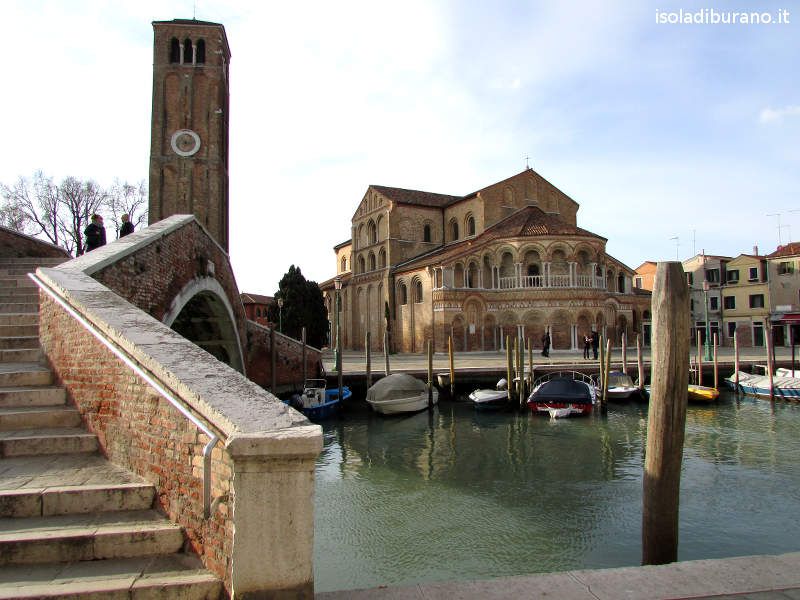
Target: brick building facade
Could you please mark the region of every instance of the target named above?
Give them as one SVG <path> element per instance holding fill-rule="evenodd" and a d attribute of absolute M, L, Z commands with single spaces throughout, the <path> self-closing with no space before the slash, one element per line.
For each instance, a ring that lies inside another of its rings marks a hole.
<path fill-rule="evenodd" d="M 363 349 L 366 331 L 371 332 L 374 348 L 379 350 L 384 329 L 388 328 L 394 351 L 421 352 L 430 338 L 438 351 L 445 350 L 451 334 L 456 349 L 469 351 L 501 349 L 507 336 L 533 339 L 537 345 L 545 330 L 550 331 L 554 349 L 577 349 L 584 334 L 596 328 L 619 344 L 622 332 L 634 337 L 650 318 L 650 293 L 632 288 L 633 270 L 606 253 L 606 239 L 577 226 L 578 204 L 530 168 L 518 174 L 466 196 L 455 196 L 380 186 L 370 186 L 352 218 L 352 239 L 335 247 L 337 274 L 341 282 L 341 323 L 344 348 Z M 333 324 L 334 277 L 321 285 Z"/>

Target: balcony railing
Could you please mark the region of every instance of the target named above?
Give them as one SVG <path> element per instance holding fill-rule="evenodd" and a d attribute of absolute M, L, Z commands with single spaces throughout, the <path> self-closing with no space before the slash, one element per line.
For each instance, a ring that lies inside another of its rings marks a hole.
<path fill-rule="evenodd" d="M 568 275 L 560 274 L 547 277 L 543 275 L 523 276 L 518 279 L 517 277 L 500 277 L 498 289 L 502 290 L 523 289 L 583 288 L 590 289 L 606 289 L 605 282 L 602 277 L 594 277 L 590 275 L 575 275 L 574 280 Z"/>

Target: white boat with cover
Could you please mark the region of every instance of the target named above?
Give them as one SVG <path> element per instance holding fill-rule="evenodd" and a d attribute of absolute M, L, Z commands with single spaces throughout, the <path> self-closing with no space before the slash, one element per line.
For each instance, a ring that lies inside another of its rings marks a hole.
<path fill-rule="evenodd" d="M 420 380 L 410 375 L 402 373 L 396 373 L 383 378 L 374 384 L 367 392 L 366 400 L 375 411 L 385 415 L 418 412 L 429 407 L 429 398 L 427 385 Z M 438 401 L 438 390 L 433 386 L 431 403 L 435 405 Z"/>

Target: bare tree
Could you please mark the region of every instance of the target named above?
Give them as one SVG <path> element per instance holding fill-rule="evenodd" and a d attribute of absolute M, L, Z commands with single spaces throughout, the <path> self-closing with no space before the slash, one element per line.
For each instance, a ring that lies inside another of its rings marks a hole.
<path fill-rule="evenodd" d="M 0 183 L 0 194 L 3 198 L 3 204 L 0 210 L 2 214 L 3 224 L 23 233 L 34 235 L 43 235 L 53 244 L 60 245 L 60 231 L 58 221 L 58 189 L 53 183 L 51 178 L 46 177 L 41 171 L 37 171 L 31 181 L 21 176 L 13 186 Z"/>
<path fill-rule="evenodd" d="M 90 221 L 91 215 L 95 214 L 103 204 L 108 194 L 92 180 L 82 181 L 72 177 L 66 177 L 58 187 L 58 227 L 63 236 L 64 242 L 62 246 L 80 256 L 84 251 L 83 233 Z"/>
<path fill-rule="evenodd" d="M 121 218 L 122 214 L 128 214 L 131 222 L 137 230 L 147 223 L 148 213 L 148 192 L 144 180 L 139 181 L 136 185 L 116 180 L 108 191 L 104 205 L 113 218 L 115 230 L 118 238 L 121 224 Z"/>

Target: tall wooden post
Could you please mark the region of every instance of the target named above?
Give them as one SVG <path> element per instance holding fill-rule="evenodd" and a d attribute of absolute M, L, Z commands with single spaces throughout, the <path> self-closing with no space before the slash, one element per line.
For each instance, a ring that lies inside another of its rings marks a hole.
<path fill-rule="evenodd" d="M 641 342 L 641 338 L 640 334 L 637 334 L 636 342 L 637 350 L 637 367 L 639 384 L 639 388 L 642 392 L 645 388 L 642 349 Z"/>
<path fill-rule="evenodd" d="M 448 338 L 449 367 L 450 379 L 450 390 L 451 396 L 454 396 L 454 381 L 455 377 L 454 366 L 454 357 L 453 348 L 452 333 Z"/>
<path fill-rule="evenodd" d="M 524 374 L 522 356 L 523 356 L 522 341 L 518 335 L 515 339 L 515 349 L 516 371 L 518 380 L 517 389 L 517 397 L 521 404 L 522 399 L 524 396 L 524 386 L 525 388 Z"/>
<path fill-rule="evenodd" d="M 796 377 L 795 368 L 795 343 L 793 331 L 794 325 L 790 323 L 789 328 L 789 333 L 791 349 L 791 361 L 792 377 Z"/>
<path fill-rule="evenodd" d="M 307 353 L 306 340 L 307 342 L 306 333 L 306 327 L 302 327 L 301 331 L 302 351 L 302 375 L 303 381 L 300 388 L 304 385 L 307 378 Z"/>
<path fill-rule="evenodd" d="M 621 340 L 622 348 L 621 347 L 622 359 L 621 357 L 622 363 L 622 372 L 627 374 L 627 337 L 626 332 L 622 332 Z"/>
<path fill-rule="evenodd" d="M 514 387 L 513 378 L 512 355 L 511 339 L 510 336 L 506 336 L 506 366 L 507 388 L 507 395 L 509 403 L 513 401 L 513 385 Z"/>
<path fill-rule="evenodd" d="M 599 371 L 598 376 L 599 382 L 599 386 L 601 390 L 605 385 L 604 375 L 605 359 L 605 345 L 604 340 L 601 334 L 599 342 Z"/>
<path fill-rule="evenodd" d="M 367 331 L 365 335 L 365 361 L 366 383 L 367 389 L 371 388 L 372 383 L 371 374 L 371 332 Z"/>
<path fill-rule="evenodd" d="M 611 348 L 611 340 L 610 338 L 606 340 L 605 362 L 603 379 L 604 383 L 602 393 L 601 411 L 604 415 L 607 411 L 607 401 L 608 383 L 610 370 Z"/>
<path fill-rule="evenodd" d="M 433 393 L 432 395 L 433 387 L 433 344 L 431 339 L 427 339 L 427 376 L 428 398 L 428 405 L 431 409 L 433 405 Z"/>
<path fill-rule="evenodd" d="M 690 321 L 688 288 L 681 262 L 660 262 L 657 267 L 652 299 L 652 315 L 653 331 L 651 351 L 652 375 L 643 486 L 642 549 L 642 565 L 665 564 L 677 561 L 680 482 L 680 476 L 685 429 L 688 378 Z"/>
<path fill-rule="evenodd" d="M 276 395 L 277 392 L 277 353 L 276 342 L 275 327 L 270 327 L 270 343 L 271 365 L 271 392 Z"/>
<path fill-rule="evenodd" d="M 696 351 L 697 373 L 697 385 L 702 387 L 703 375 L 702 369 L 703 369 L 701 345 L 701 335 L 699 329 L 696 334 L 697 352 Z"/>
<path fill-rule="evenodd" d="M 383 347 L 385 366 L 385 376 L 390 376 L 389 346 L 388 337 L 388 330 L 385 330 L 383 336 Z"/>
<path fill-rule="evenodd" d="M 534 375 L 533 360 L 533 346 L 531 338 L 528 338 L 527 342 L 528 348 L 529 375 L 528 389 L 532 392 L 533 388 Z"/>
<path fill-rule="evenodd" d="M 769 380 L 769 385 L 770 401 L 774 400 L 774 382 L 773 375 L 772 342 L 771 329 L 768 324 L 765 328 L 765 336 L 767 356 L 767 368 Z"/>
<path fill-rule="evenodd" d="M 718 381 L 718 335 L 715 333 L 713 336 L 713 367 L 714 371 L 713 374 L 714 388 L 717 389 L 719 388 Z"/>
<path fill-rule="evenodd" d="M 734 366 L 735 370 L 734 374 L 735 386 L 735 391 L 738 396 L 740 391 L 739 386 L 739 378 L 740 362 L 739 357 L 738 332 L 734 331 L 733 341 L 734 345 Z"/>

